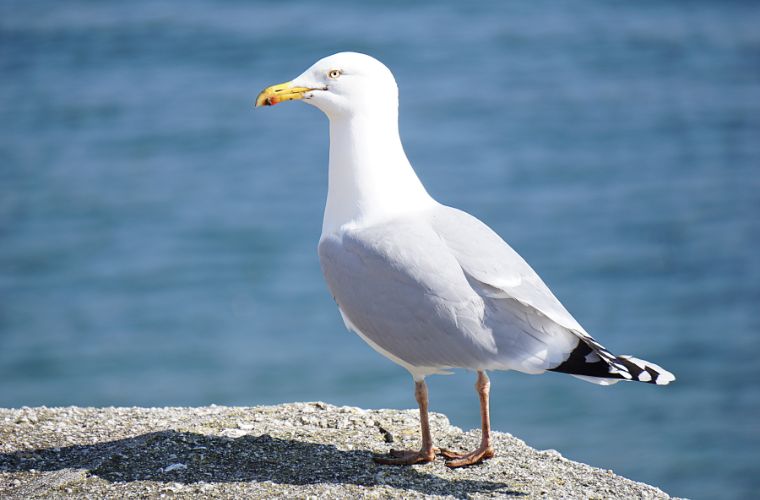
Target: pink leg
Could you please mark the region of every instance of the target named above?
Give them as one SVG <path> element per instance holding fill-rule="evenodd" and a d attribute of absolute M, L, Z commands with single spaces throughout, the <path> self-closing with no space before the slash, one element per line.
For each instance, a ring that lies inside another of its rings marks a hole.
<path fill-rule="evenodd" d="M 380 464 L 391 465 L 407 465 L 430 462 L 435 459 L 435 451 L 432 445 L 432 439 L 429 425 L 428 414 L 428 393 L 426 384 L 423 380 L 415 381 L 415 397 L 419 406 L 422 443 L 420 450 L 390 450 L 390 457 L 374 457 L 374 461 Z"/>
<path fill-rule="evenodd" d="M 482 434 L 480 446 L 475 450 L 469 453 L 461 454 L 454 453 L 448 450 L 440 450 L 441 455 L 447 460 L 446 465 L 451 468 L 456 468 L 476 464 L 481 462 L 494 456 L 494 451 L 491 444 L 489 401 L 490 380 L 484 371 L 478 371 L 478 378 L 475 386 L 479 396 L 482 428 Z"/>

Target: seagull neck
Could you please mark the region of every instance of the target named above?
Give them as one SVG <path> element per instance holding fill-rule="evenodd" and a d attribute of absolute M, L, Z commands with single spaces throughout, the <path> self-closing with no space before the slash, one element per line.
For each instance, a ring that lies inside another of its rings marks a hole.
<path fill-rule="evenodd" d="M 344 227 L 363 227 L 401 214 L 423 209 L 434 203 L 409 163 L 400 140 L 396 113 L 330 118 L 330 138 L 328 192 L 324 216 L 322 235 L 332 234 Z"/>

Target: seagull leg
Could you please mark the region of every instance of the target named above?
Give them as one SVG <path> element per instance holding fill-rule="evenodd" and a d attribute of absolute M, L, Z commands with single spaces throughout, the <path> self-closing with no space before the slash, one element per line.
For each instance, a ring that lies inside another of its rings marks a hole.
<path fill-rule="evenodd" d="M 430 462 L 435 459 L 435 450 L 432 445 L 432 439 L 429 425 L 428 414 L 428 393 L 426 384 L 424 380 L 415 381 L 415 397 L 419 406 L 422 443 L 420 451 L 410 450 L 397 450 L 391 449 L 389 453 L 390 457 L 383 457 L 377 456 L 373 458 L 376 463 L 388 465 L 407 465 Z"/>
<path fill-rule="evenodd" d="M 446 465 L 451 468 L 457 468 L 477 464 L 494 456 L 494 451 L 491 445 L 490 420 L 489 409 L 489 400 L 490 380 L 484 371 L 478 371 L 478 377 L 475 387 L 480 399 L 480 406 L 482 429 L 482 434 L 480 446 L 475 450 L 471 452 L 463 454 L 458 454 L 442 448 L 439 453 L 446 459 Z"/>

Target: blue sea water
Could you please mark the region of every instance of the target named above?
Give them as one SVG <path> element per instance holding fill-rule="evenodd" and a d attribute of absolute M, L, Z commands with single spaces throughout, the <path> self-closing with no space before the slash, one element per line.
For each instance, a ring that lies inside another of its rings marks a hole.
<path fill-rule="evenodd" d="M 296 102 L 254 112 L 251 105 L 260 88 L 293 78 L 318 58 L 340 50 L 366 51 L 393 69 L 400 87 L 402 136 L 413 164 L 432 195 L 485 220 L 528 260 L 585 328 L 612 350 L 655 361 L 678 375 L 677 383 L 663 388 L 638 383 L 602 388 L 563 375 L 492 374 L 493 428 L 515 434 L 531 444 L 659 486 L 671 494 L 699 498 L 747 498 L 760 493 L 760 5 L 752 2 L 433 2 L 172 2 L 8 1 L 0 2 L 0 405 L 250 405 L 309 400 L 368 407 L 415 408 L 410 376 L 346 331 L 321 278 L 316 252 L 326 191 L 327 121 L 317 110 Z M 479 425 L 472 373 L 429 378 L 432 410 L 445 413 L 456 424 L 469 429 Z"/>

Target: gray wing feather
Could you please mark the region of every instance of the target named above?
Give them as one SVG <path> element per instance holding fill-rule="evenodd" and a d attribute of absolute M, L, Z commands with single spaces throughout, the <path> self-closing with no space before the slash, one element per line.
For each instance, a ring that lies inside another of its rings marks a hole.
<path fill-rule="evenodd" d="M 457 209 L 441 205 L 431 212 L 430 217 L 431 224 L 455 255 L 464 272 L 474 280 L 482 285 L 483 293 L 493 298 L 513 299 L 527 306 L 536 312 L 549 318 L 558 324 L 570 330 L 587 335 L 582 327 L 564 307 L 537 274 L 518 253 L 511 248 L 502 238 L 481 221 L 469 214 Z"/>

